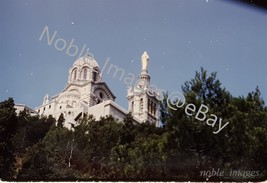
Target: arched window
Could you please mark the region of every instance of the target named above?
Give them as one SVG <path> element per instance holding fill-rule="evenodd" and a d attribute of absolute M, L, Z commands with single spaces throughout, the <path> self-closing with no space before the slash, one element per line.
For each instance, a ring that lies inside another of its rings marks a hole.
<path fill-rule="evenodd" d="M 143 98 L 141 98 L 140 103 L 140 110 L 143 111 Z"/>
<path fill-rule="evenodd" d="M 83 79 L 86 80 L 87 78 L 88 70 L 85 66 L 83 69 Z"/>
<path fill-rule="evenodd" d="M 134 112 L 134 101 L 132 101 L 131 107 L 131 111 Z"/>
<path fill-rule="evenodd" d="M 99 95 L 102 100 L 103 98 L 103 93 L 101 92 L 100 91 Z"/>
<path fill-rule="evenodd" d="M 97 80 L 97 72 L 95 71 L 93 71 L 93 81 L 96 82 Z"/>
<path fill-rule="evenodd" d="M 156 116 L 156 103 L 154 103 L 153 106 L 153 116 Z"/>
<path fill-rule="evenodd" d="M 72 80 L 76 80 L 77 78 L 77 69 L 75 68 L 72 72 Z"/>
<path fill-rule="evenodd" d="M 148 101 L 148 112 L 151 113 L 151 102 L 149 98 Z"/>

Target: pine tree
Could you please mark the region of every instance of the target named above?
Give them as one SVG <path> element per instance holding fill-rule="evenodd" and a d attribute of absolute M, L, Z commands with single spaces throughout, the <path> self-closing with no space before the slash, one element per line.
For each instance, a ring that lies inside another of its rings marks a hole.
<path fill-rule="evenodd" d="M 58 120 L 57 126 L 61 128 L 63 128 L 65 120 L 63 113 L 61 113 Z"/>
<path fill-rule="evenodd" d="M 7 180 L 9 180 L 13 178 L 15 170 L 14 164 L 15 162 L 15 156 L 14 151 L 13 138 L 16 132 L 17 126 L 17 120 L 14 105 L 14 100 L 11 98 L 0 103 L 0 178 Z"/>

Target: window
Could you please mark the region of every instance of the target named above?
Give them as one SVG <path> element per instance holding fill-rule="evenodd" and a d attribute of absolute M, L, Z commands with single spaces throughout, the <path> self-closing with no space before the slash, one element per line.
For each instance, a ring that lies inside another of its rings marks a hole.
<path fill-rule="evenodd" d="M 154 110 L 154 102 L 151 102 L 151 113 L 153 116 Z"/>
<path fill-rule="evenodd" d="M 86 80 L 87 78 L 88 69 L 86 68 L 87 67 L 83 68 L 83 79 Z"/>
<path fill-rule="evenodd" d="M 148 101 L 148 113 L 151 113 L 151 102 L 149 98 Z"/>
<path fill-rule="evenodd" d="M 95 71 L 93 71 L 93 81 L 96 82 L 97 80 L 97 72 Z"/>
<path fill-rule="evenodd" d="M 76 80 L 77 78 L 77 69 L 75 68 L 72 72 L 72 80 Z"/>
<path fill-rule="evenodd" d="M 156 108 L 157 104 L 151 100 L 149 98 L 148 100 L 148 113 L 154 116 L 156 115 Z"/>
<path fill-rule="evenodd" d="M 143 98 L 141 98 L 140 103 L 140 110 L 143 111 Z"/>
<path fill-rule="evenodd" d="M 131 111 L 133 112 L 134 110 L 134 101 L 132 101 Z"/>
<path fill-rule="evenodd" d="M 51 107 L 51 105 L 49 105 L 49 110 Z"/>
<path fill-rule="evenodd" d="M 101 92 L 100 91 L 99 95 L 102 100 L 103 98 L 103 93 Z"/>
<path fill-rule="evenodd" d="M 153 116 L 157 115 L 156 114 L 156 103 L 153 103 Z"/>

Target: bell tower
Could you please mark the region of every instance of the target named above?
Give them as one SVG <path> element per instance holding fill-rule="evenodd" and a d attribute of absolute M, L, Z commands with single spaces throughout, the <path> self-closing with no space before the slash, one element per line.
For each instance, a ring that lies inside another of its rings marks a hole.
<path fill-rule="evenodd" d="M 149 55 L 145 52 L 144 52 L 141 57 L 142 68 L 137 81 L 136 80 L 135 86 L 129 88 L 127 97 L 128 99 L 128 111 L 132 113 L 133 116 L 140 120 L 140 122 L 148 122 L 152 124 L 158 125 L 158 114 L 159 102 L 155 96 L 157 95 L 155 94 L 151 95 L 150 92 L 151 92 L 150 87 L 150 76 L 148 73 L 148 69 Z"/>

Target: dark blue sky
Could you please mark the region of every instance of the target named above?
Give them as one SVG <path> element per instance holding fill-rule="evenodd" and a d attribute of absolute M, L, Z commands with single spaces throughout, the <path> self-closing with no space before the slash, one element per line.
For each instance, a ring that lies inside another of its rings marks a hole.
<path fill-rule="evenodd" d="M 267 101 L 267 14 L 261 10 L 221 0 L 156 0 L 136 1 L 114 0 L 78 0 L 74 1 L 66 0 L 49 1 L 29 0 L 1 0 L 0 5 L 0 52 L 1 56 L 0 75 L 0 101 L 12 96 L 16 103 L 26 104 L 33 108 L 41 104 L 45 94 L 54 95 L 63 90 L 67 82 L 68 70 L 76 59 L 66 54 L 66 50 L 58 51 L 53 44 L 49 46 L 46 40 L 38 41 L 45 26 L 48 26 L 51 34 L 57 31 L 56 39 L 63 38 L 69 44 L 72 38 L 80 50 L 84 45 L 91 50 L 100 66 L 100 68 L 109 57 L 109 63 L 124 68 L 126 73 L 133 73 L 138 75 L 141 67 L 140 58 L 142 52 L 146 50 L 150 56 L 149 69 L 152 83 L 170 92 L 181 90 L 181 86 L 184 82 L 193 78 L 196 70 L 200 70 L 201 65 L 210 72 L 216 71 L 223 85 L 235 96 L 246 95 L 258 85 L 263 97 Z M 127 87 L 123 82 L 104 73 L 103 78 L 117 97 L 116 101 L 125 108 L 127 108 Z"/>

